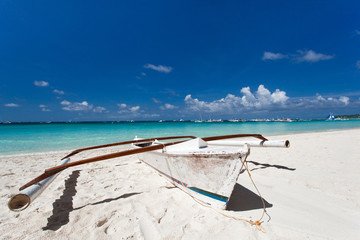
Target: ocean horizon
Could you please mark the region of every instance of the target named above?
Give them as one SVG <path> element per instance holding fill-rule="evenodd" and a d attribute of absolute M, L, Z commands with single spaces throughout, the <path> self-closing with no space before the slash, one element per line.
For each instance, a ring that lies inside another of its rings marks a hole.
<path fill-rule="evenodd" d="M 116 142 L 131 140 L 136 136 L 143 138 L 189 135 L 201 137 L 234 134 L 241 134 L 245 133 L 258 134 L 262 134 L 266 136 L 296 133 L 346 129 L 356 128 L 360 128 L 360 120 L 330 121 L 320 120 L 312 121 L 276 122 L 193 122 L 189 121 L 177 122 L 168 121 L 162 122 L 92 122 L 70 123 L 30 123 L 0 124 L 0 156 L 55 151 L 66 151 L 89 146 L 105 144 Z"/>

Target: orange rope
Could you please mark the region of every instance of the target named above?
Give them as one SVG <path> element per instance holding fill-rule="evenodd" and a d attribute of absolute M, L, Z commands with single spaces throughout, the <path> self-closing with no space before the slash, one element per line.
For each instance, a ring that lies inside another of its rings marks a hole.
<path fill-rule="evenodd" d="M 228 217 L 237 220 L 244 221 L 252 225 L 255 225 L 258 231 L 265 233 L 264 228 L 260 225 L 264 222 L 260 220 L 262 220 L 265 214 L 265 212 L 268 216 L 270 221 L 270 217 L 267 213 L 266 210 L 266 206 L 262 196 L 261 195 L 256 185 L 251 176 L 250 172 L 248 168 L 247 161 L 246 162 L 247 155 L 243 161 L 241 157 L 240 158 L 241 163 L 242 161 L 242 166 L 240 170 L 240 173 L 243 167 L 244 166 L 255 188 L 261 199 L 263 206 L 263 212 L 259 220 L 255 221 L 237 217 L 235 216 L 230 215 L 224 212 L 214 208 L 210 205 L 206 204 L 199 200 L 189 194 L 193 199 L 202 205 L 206 207 L 210 207 L 212 209 L 216 212 L 226 217 Z"/>
<path fill-rule="evenodd" d="M 261 223 L 264 221 L 261 221 L 266 213 L 268 216 L 270 221 L 270 216 L 267 214 L 266 207 L 264 200 L 252 177 L 250 173 L 246 159 L 247 159 L 247 155 L 244 160 L 244 162 L 240 157 L 240 160 L 245 168 L 248 174 L 250 179 L 258 194 L 259 195 L 262 202 L 263 207 L 263 211 L 261 216 L 258 221 L 247 220 L 249 223 L 256 226 L 258 230 L 264 232 L 263 227 L 262 229 Z"/>
<path fill-rule="evenodd" d="M 218 213 L 226 217 L 232 218 L 236 220 L 244 221 L 252 225 L 255 225 L 258 231 L 265 233 L 264 228 L 260 225 L 264 222 L 262 220 L 266 212 L 267 216 L 268 215 L 270 221 L 270 217 L 267 213 L 266 210 L 266 206 L 263 198 L 254 181 L 253 180 L 248 167 L 248 163 L 246 160 L 248 155 L 246 155 L 244 161 L 240 156 L 240 162 L 241 160 L 242 164 L 240 171 L 240 173 L 244 166 L 246 170 L 252 183 L 261 199 L 263 206 L 263 211 L 261 217 L 256 221 L 241 218 L 233 216 L 212 207 L 212 206 L 205 203 L 198 199 L 197 199 L 187 192 L 180 188 L 178 188 L 182 190 L 190 196 L 197 202 L 202 205 L 206 207 L 209 207 Z M 171 160 L 169 158 L 169 161 L 173 168 L 177 171 Z M 166 147 L 164 144 L 162 149 L 166 154 Z"/>

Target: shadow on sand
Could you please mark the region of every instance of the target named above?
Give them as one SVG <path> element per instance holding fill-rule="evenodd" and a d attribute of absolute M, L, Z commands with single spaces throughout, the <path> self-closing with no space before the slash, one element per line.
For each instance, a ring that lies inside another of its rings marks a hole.
<path fill-rule="evenodd" d="M 53 203 L 53 215 L 52 215 L 47 219 L 48 221 L 47 226 L 46 226 L 41 229 L 46 230 L 51 230 L 55 231 L 59 229 L 61 226 L 66 225 L 69 221 L 69 214 L 73 209 L 73 202 L 72 204 L 73 197 L 76 193 L 76 189 L 75 189 L 80 172 L 78 169 L 77 171 L 73 171 L 69 178 L 65 181 L 65 188 L 63 192 L 63 195 Z"/>
<path fill-rule="evenodd" d="M 263 208 L 263 204 L 260 197 L 255 193 L 237 183 L 235 186 L 231 196 L 228 202 L 226 210 L 239 211 L 244 211 L 248 210 L 261 209 Z M 278 165 L 272 165 L 264 163 L 261 163 L 253 161 L 247 161 L 247 162 L 255 165 L 255 167 L 249 170 L 251 171 L 273 167 L 279 169 L 293 171 L 297 170 L 294 168 L 290 168 L 286 166 Z M 268 202 L 263 198 L 266 209 L 274 206 Z M 244 168 L 241 172 L 242 173 L 246 171 Z"/>
<path fill-rule="evenodd" d="M 237 183 L 235 186 L 231 196 L 228 202 L 226 210 L 237 211 L 243 211 L 259 209 L 263 209 L 263 204 L 261 200 L 260 196 L 251 191 Z M 264 201 L 266 208 L 269 208 L 273 206 L 273 205 L 269 203 L 264 199 Z"/>
<path fill-rule="evenodd" d="M 114 201 L 124 198 L 130 197 L 141 193 L 137 192 L 124 194 L 118 197 L 114 198 L 109 198 L 93 203 L 87 204 L 83 206 L 77 208 L 73 208 L 73 197 L 76 193 L 77 180 L 80 174 L 79 170 L 73 171 L 69 178 L 65 182 L 65 188 L 63 192 L 62 196 L 53 203 L 53 214 L 48 218 L 48 222 L 46 226 L 41 229 L 46 230 L 51 230 L 56 231 L 61 227 L 69 223 L 69 216 L 72 211 L 81 209 L 89 205 L 97 205 Z"/>
<path fill-rule="evenodd" d="M 293 171 L 297 169 L 295 168 L 290 168 L 285 166 L 279 165 L 272 165 L 264 163 L 261 163 L 253 161 L 248 161 L 246 162 L 251 163 L 257 166 L 260 166 L 257 168 L 252 169 L 249 171 L 253 171 L 258 169 L 262 169 L 270 167 L 278 168 L 279 169 Z"/>
<path fill-rule="evenodd" d="M 130 197 L 134 195 L 140 194 L 143 192 L 132 192 L 134 193 L 130 193 L 124 194 L 120 196 L 113 198 L 108 198 L 101 201 L 96 202 L 94 203 L 90 203 L 74 209 L 72 210 L 78 210 L 90 205 L 97 205 L 110 202 L 113 201 L 115 201 L 121 199 Z"/>

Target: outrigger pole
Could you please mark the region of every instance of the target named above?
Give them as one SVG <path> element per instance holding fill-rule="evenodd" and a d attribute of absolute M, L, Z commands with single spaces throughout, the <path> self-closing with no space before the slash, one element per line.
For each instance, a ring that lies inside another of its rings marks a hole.
<path fill-rule="evenodd" d="M 54 179 L 60 172 L 70 167 L 114 158 L 147 152 L 157 150 L 172 145 L 184 142 L 185 141 L 178 141 L 140 148 L 131 149 L 114 153 L 108 154 L 86 159 L 73 162 L 70 162 L 70 157 L 83 151 L 128 144 L 145 142 L 149 142 L 157 140 L 165 140 L 185 138 L 189 138 L 194 139 L 194 136 L 175 136 L 171 137 L 166 137 L 134 140 L 95 146 L 75 150 L 63 158 L 61 163 L 52 168 L 46 169 L 44 173 L 27 183 L 19 189 L 21 192 L 11 198 L 8 204 L 10 210 L 17 211 L 23 210 L 30 205 L 30 204 Z M 229 135 L 201 138 L 205 141 L 213 141 L 232 138 L 254 137 L 259 139 L 263 142 L 268 140 L 260 134 L 237 134 L 235 135 Z M 38 185 L 33 186 L 34 184 Z"/>
<path fill-rule="evenodd" d="M 26 188 L 19 193 L 15 195 L 9 200 L 8 205 L 9 209 L 13 211 L 21 211 L 27 208 L 34 199 L 41 194 L 50 183 L 56 178 L 59 173 L 57 173 L 47 178 L 42 180 L 35 184 Z M 70 158 L 67 158 L 63 160 L 56 166 L 59 166 L 68 163 L 70 160 Z"/>
<path fill-rule="evenodd" d="M 157 140 L 167 140 L 172 139 L 187 138 L 191 138 L 193 139 L 197 137 L 193 136 L 173 136 L 171 137 L 152 138 L 148 139 L 141 139 L 129 141 L 125 141 L 116 143 L 101 145 L 94 146 L 75 150 L 66 156 L 61 159 L 63 159 L 67 158 L 83 151 L 97 149 L 101 148 L 117 146 L 121 145 L 125 145 L 135 143 L 145 142 L 149 142 Z"/>

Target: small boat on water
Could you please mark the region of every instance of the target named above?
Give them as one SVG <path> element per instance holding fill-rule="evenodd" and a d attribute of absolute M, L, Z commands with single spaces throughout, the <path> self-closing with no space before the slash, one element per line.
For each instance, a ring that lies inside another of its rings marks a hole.
<path fill-rule="evenodd" d="M 330 113 L 327 118 L 327 120 L 335 120 L 335 117 L 333 113 Z"/>
<path fill-rule="evenodd" d="M 8 204 L 9 208 L 14 211 L 20 211 L 26 208 L 54 179 L 62 170 L 70 167 L 108 159 L 130 155 L 137 154 L 140 160 L 153 168 L 169 180 L 176 186 L 196 199 L 204 203 L 217 208 L 225 209 L 226 206 L 242 168 L 245 164 L 246 159 L 250 153 L 250 147 L 289 147 L 289 141 L 271 141 L 258 134 L 239 134 L 235 135 L 230 135 L 199 138 L 192 136 L 181 136 L 146 139 L 135 138 L 134 140 L 110 144 L 96 146 L 75 150 L 63 158 L 61 163 L 58 166 L 48 169 L 42 174 L 20 188 L 20 193 L 12 197 Z M 132 144 L 132 149 L 72 162 L 69 159 L 76 154 L 84 151 L 127 144 Z M 172 139 L 184 139 L 182 138 L 190 139 L 172 142 L 163 142 Z M 256 140 L 248 140 L 240 141 L 239 138 L 248 138 L 250 137 Z"/>

